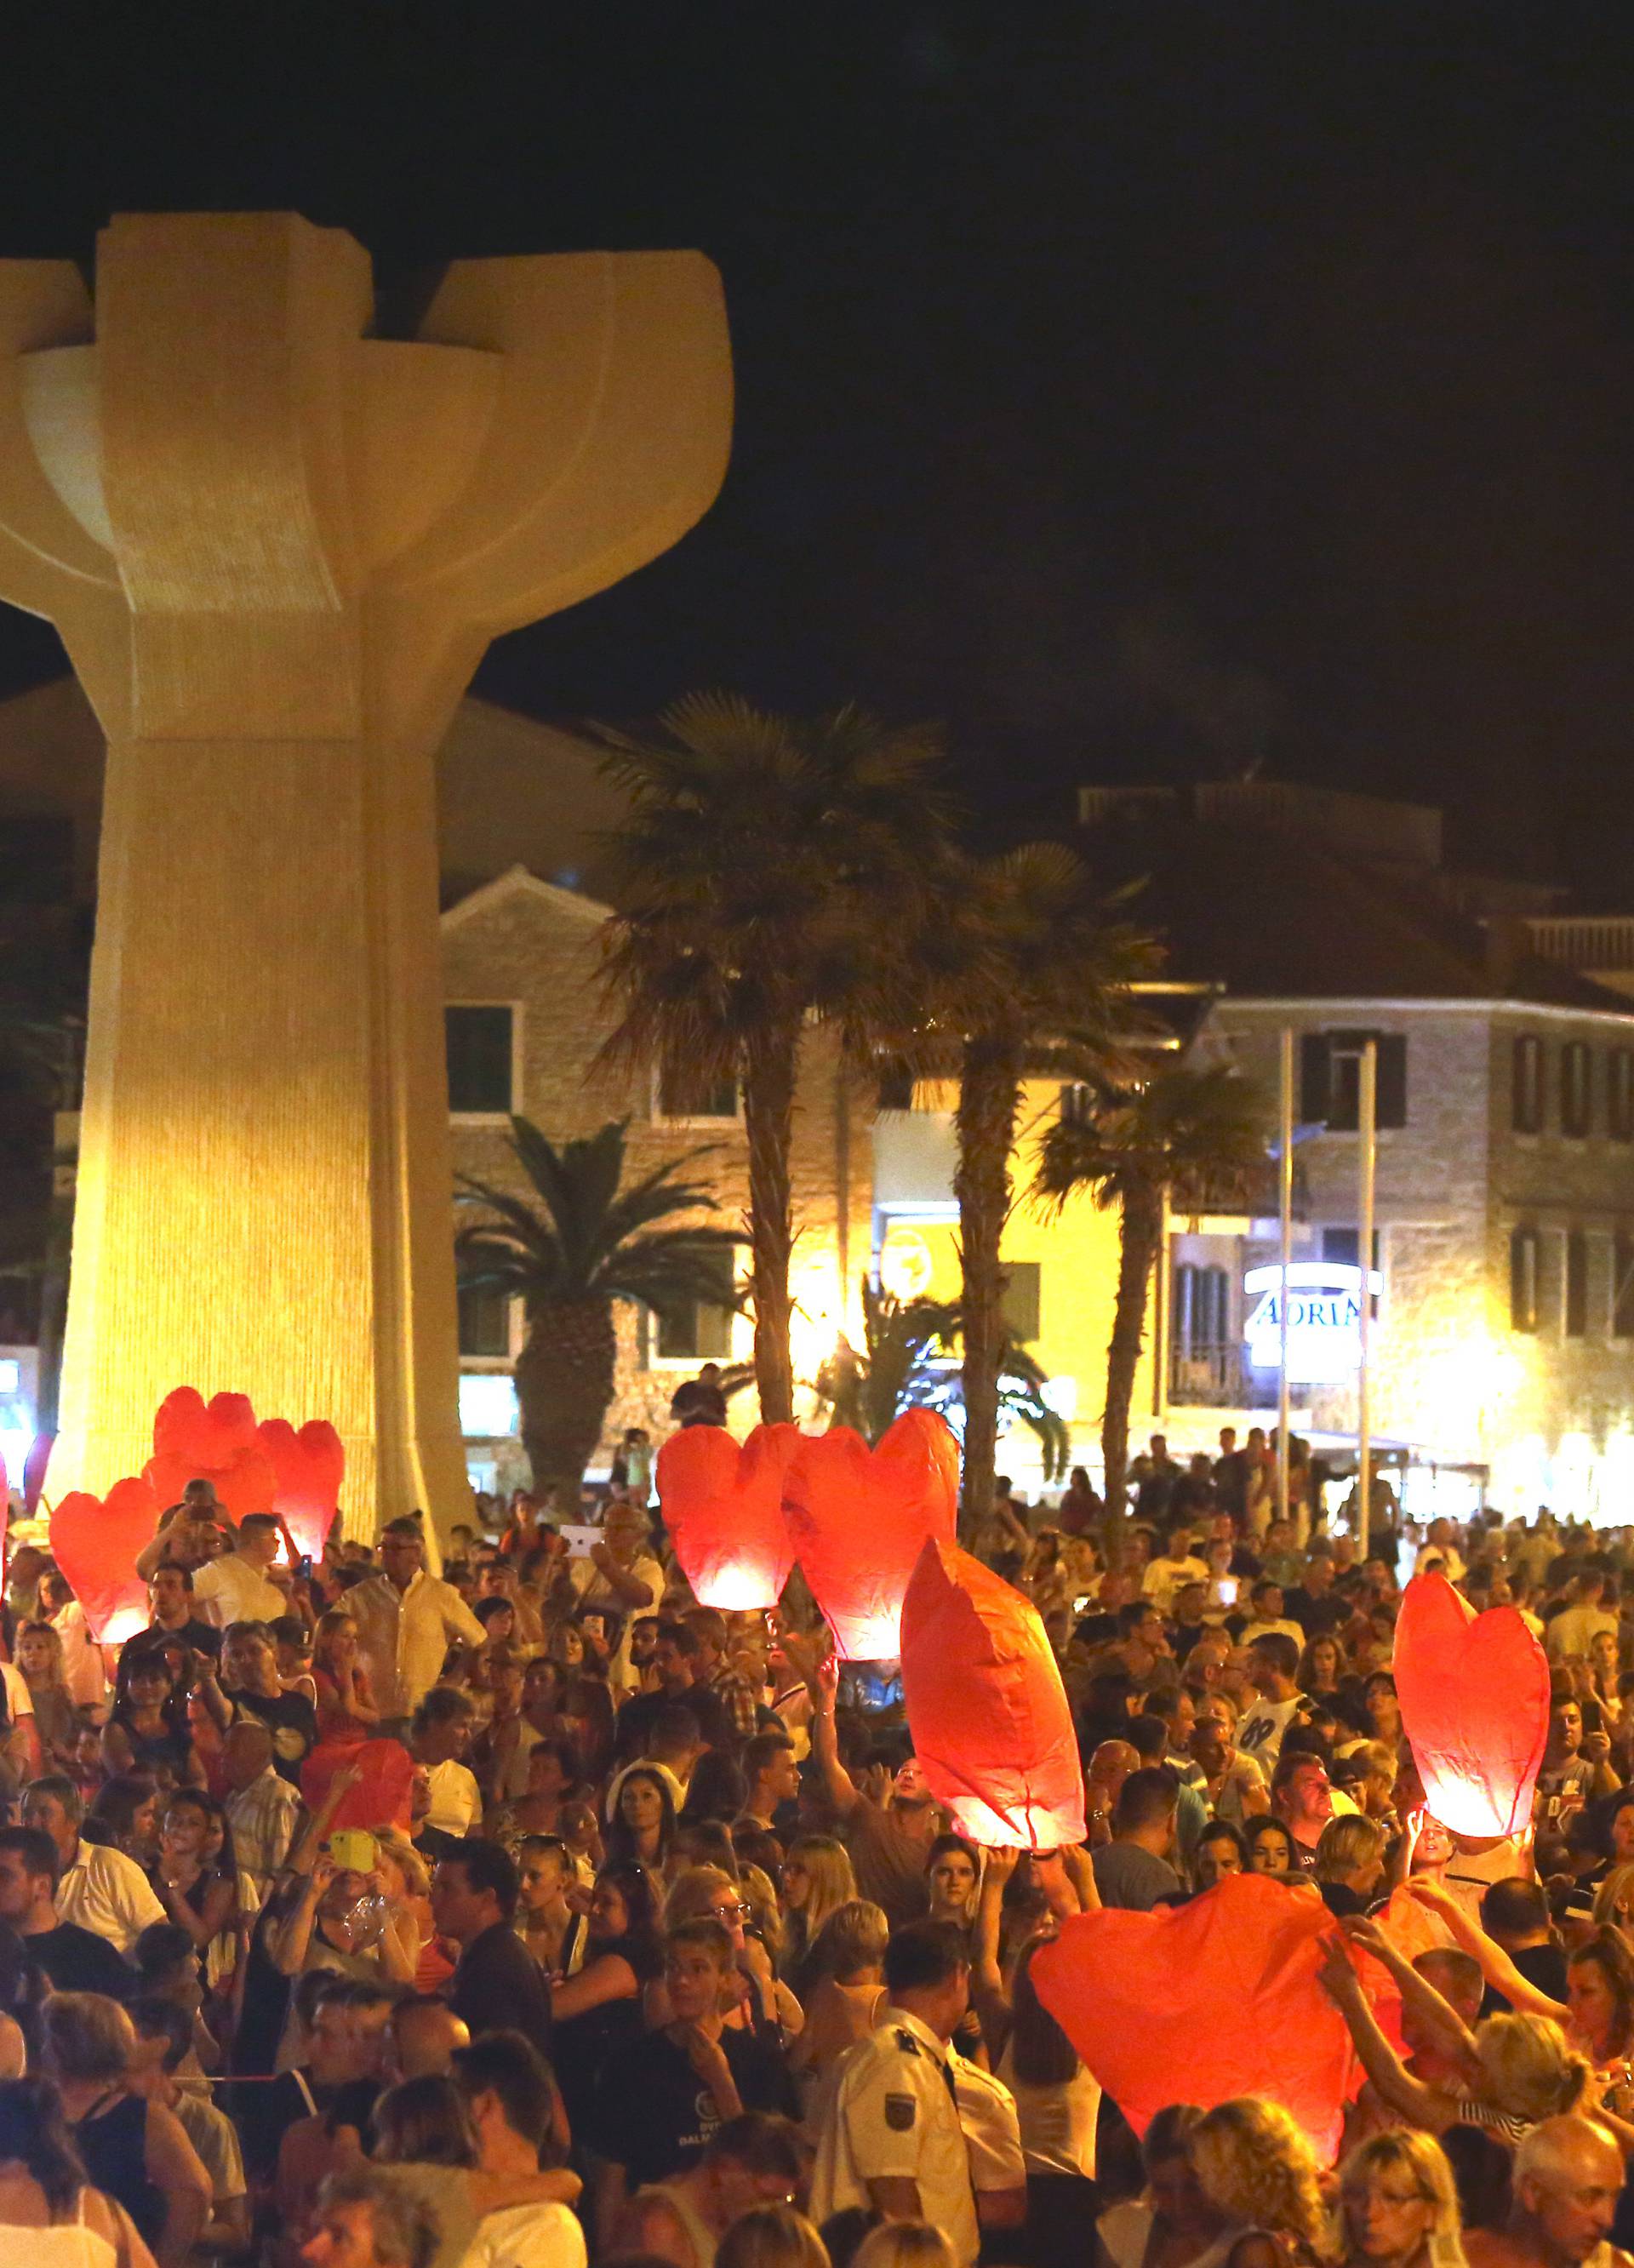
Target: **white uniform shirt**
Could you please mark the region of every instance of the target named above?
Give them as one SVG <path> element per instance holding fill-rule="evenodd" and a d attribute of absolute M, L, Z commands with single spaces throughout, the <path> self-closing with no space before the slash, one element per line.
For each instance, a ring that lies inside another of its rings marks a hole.
<path fill-rule="evenodd" d="M 455 1638 L 476 1646 L 486 1643 L 486 1631 L 453 1587 L 421 1568 L 401 1594 L 385 1573 L 370 1576 L 342 1594 L 340 1603 L 355 1621 L 375 1701 L 384 1718 L 409 1716 L 439 1676 L 448 1645 Z"/>
<path fill-rule="evenodd" d="M 831 2214 L 850 2206 L 870 2209 L 869 2181 L 902 2178 L 916 2183 L 924 2218 L 946 2234 L 961 2268 L 969 2268 L 978 2257 L 979 2234 L 965 2139 L 951 2086 L 949 2051 L 923 2022 L 904 2009 L 887 2006 L 875 2032 L 849 2051 L 839 2066 L 819 2137 L 811 2191 L 811 2217 L 819 2225 Z"/>
<path fill-rule="evenodd" d="M 290 1609 L 286 1595 L 247 1560 L 234 1553 L 212 1560 L 195 1571 L 192 1595 L 195 1612 L 220 1630 L 238 1621 L 267 1622 L 283 1616 Z"/>
<path fill-rule="evenodd" d="M 559 2203 L 541 2203 L 500 2210 L 484 2216 L 460 2268 L 585 2268 L 586 2247 L 581 2224 L 570 2209 Z"/>
<path fill-rule="evenodd" d="M 74 1861 L 61 1877 L 55 1902 L 58 1920 L 84 1927 L 109 1942 L 122 1956 L 129 1956 L 144 1928 L 167 1919 L 166 1911 L 140 1867 L 130 1857 L 111 1847 L 81 1841 Z"/>

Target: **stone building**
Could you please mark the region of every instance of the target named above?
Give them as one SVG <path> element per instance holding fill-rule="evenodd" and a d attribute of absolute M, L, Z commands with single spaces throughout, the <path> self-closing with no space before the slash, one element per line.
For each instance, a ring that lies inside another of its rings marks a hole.
<path fill-rule="evenodd" d="M 455 1170 L 527 1194 L 508 1139 L 507 1115 L 526 1116 L 554 1140 L 589 1135 L 613 1118 L 625 1120 L 630 1177 L 703 1148 L 696 1175 L 717 1190 L 720 1225 L 740 1226 L 748 1204 L 747 1141 L 735 1092 L 673 1108 L 655 1079 L 610 1073 L 596 1061 L 613 1019 L 598 982 L 600 939 L 607 908 L 516 866 L 459 898 L 443 915 L 442 932 Z M 792 1273 L 796 1314 L 793 1339 L 796 1378 L 809 1382 L 842 1330 L 858 1333 L 860 1283 L 870 1263 L 872 1227 L 872 1104 L 840 1065 L 831 1041 L 816 1032 L 806 1038 L 797 1097 L 791 1179 L 798 1234 Z M 753 1330 L 723 1303 L 663 1325 L 646 1314 L 622 1313 L 617 1392 L 600 1462 L 609 1462 L 618 1427 L 642 1423 L 659 1437 L 674 1387 L 703 1360 L 747 1361 Z M 512 1304 L 467 1295 L 461 1301 L 461 1408 L 470 1465 L 481 1481 L 526 1477 L 514 1437 L 515 1408 L 509 1374 L 523 1324 Z M 752 1385 L 737 1399 L 740 1429 L 756 1416 Z"/>
<path fill-rule="evenodd" d="M 1210 1035 L 1274 1095 L 1282 1031 L 1296 1035 L 1299 1263 L 1353 1270 L 1358 1264 L 1358 1067 L 1364 1041 L 1377 1041 L 1376 1307 L 1370 1346 L 1372 1419 L 1388 1456 L 1416 1466 L 1419 1508 L 1466 1502 L 1480 1486 L 1505 1510 L 1544 1502 L 1606 1521 L 1627 1519 L 1634 1495 L 1634 1001 L 1537 950 L 1551 930 L 1545 894 L 1450 869 L 1443 861 L 1439 813 L 1377 799 L 1253 782 L 1132 798 L 1091 791 L 1084 802 L 1093 856 L 1152 878 L 1141 911 L 1168 934 L 1175 971 L 1219 985 Z M 1277 1256 L 1276 1222 L 1262 1219 L 1234 1233 L 1179 1222 L 1171 1245 L 1167 1358 L 1172 1432 L 1184 1445 L 1276 1405 L 1274 1334 L 1255 1333 L 1262 1293 L 1243 1279 Z M 1345 1469 L 1358 1418 L 1353 1366 L 1307 1362 L 1339 1374 L 1292 1380 L 1295 1417 Z"/>

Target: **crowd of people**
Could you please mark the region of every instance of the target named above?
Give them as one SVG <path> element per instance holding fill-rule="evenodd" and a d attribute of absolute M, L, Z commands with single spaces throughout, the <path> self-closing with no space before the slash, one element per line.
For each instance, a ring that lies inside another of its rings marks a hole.
<path fill-rule="evenodd" d="M 335 1531 L 311 1566 L 269 1514 L 230 1520 L 207 1481 L 192 1483 L 141 1556 L 150 1626 L 106 1650 L 42 1548 L 12 1550 L 0 1624 L 0 2268 L 201 2268 L 218 2259 L 273 2268 L 1608 2268 L 1634 2128 L 1634 1569 L 1627 1539 L 1487 1514 L 1363 1555 L 1303 1487 L 1279 1519 L 1270 1443 L 1226 1434 L 1218 1456 L 1175 1463 L 1159 1436 L 1134 1466 L 1132 1511 L 1110 1521 L 1081 1471 L 1056 1507 L 1024 1506 L 1004 1482 L 967 1541 L 1034 1601 L 1058 1654 L 1080 1742 L 1087 1839 L 1044 1853 L 978 1848 L 953 1829 L 916 1762 L 889 1668 L 837 1665 L 797 1580 L 777 1612 L 728 1615 L 695 1602 L 665 1543 L 645 1437 L 629 1444 L 590 1544 L 522 1492 L 445 1537 L 437 1572 L 419 1514 L 389 1520 L 375 1545 Z M 1322 1978 L 1365 2072 L 1336 2169 L 1323 2167 L 1265 2071 L 1262 2092 L 1198 2108 L 1176 2067 L 1171 2101 L 1138 2140 L 1033 1985 L 1034 1955 L 1076 1913 L 1186 1903 L 1243 1870 L 1335 1916 Z M 1554 1705 L 1533 1833 L 1497 1843 L 1461 1840 L 1425 1812 L 1390 1674 L 1401 1579 L 1416 1563 L 1527 1617 L 1551 1662 Z M 1402 2003 L 1396 2037 L 1360 1986 L 1356 1948 L 1386 1966 Z M 372 1828 L 340 1825 L 381 1778 L 383 1754 L 407 1774 Z M 719 1422 L 707 1394 L 685 1422 Z"/>

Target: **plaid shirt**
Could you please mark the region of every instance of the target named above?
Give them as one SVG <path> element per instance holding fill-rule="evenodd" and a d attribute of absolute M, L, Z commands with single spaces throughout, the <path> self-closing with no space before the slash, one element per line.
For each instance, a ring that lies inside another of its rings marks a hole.
<path fill-rule="evenodd" d="M 725 1709 L 738 1734 L 744 1738 L 752 1737 L 759 1728 L 760 1692 L 748 1677 L 741 1672 L 723 1668 L 709 1680 L 709 1689 L 715 1693 Z"/>
<path fill-rule="evenodd" d="M 232 1831 L 234 1852 L 239 1868 L 251 1876 L 263 1897 L 287 1856 L 303 1804 L 298 1791 L 270 1765 L 248 1787 L 230 1797 L 224 1808 Z"/>

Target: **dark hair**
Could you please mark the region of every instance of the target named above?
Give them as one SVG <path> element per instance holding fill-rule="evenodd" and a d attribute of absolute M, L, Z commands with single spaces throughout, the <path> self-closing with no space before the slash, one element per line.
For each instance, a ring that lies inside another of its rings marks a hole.
<path fill-rule="evenodd" d="M 26 1873 L 32 1876 L 49 1875 L 54 1899 L 60 1874 L 60 1862 L 55 1840 L 42 1829 L 17 1825 L 0 1828 L 0 1854 L 18 1855 Z"/>
<path fill-rule="evenodd" d="M 469 1891 L 474 1894 L 491 1893 L 498 1903 L 502 1920 L 511 1922 L 515 1913 L 519 1894 L 519 1878 L 516 1862 L 508 1851 L 497 1844 L 477 1838 L 465 1838 L 438 1861 L 441 1867 L 456 1866 L 463 1869 Z"/>
<path fill-rule="evenodd" d="M 641 1867 L 631 1862 L 614 1860 L 604 1866 L 597 1874 L 597 1886 L 607 1885 L 618 1894 L 626 1907 L 628 1933 L 656 1946 L 659 1918 L 659 1903 L 651 1876 Z"/>
<path fill-rule="evenodd" d="M 371 2122 L 376 2161 L 387 2164 L 414 2163 L 472 2169 L 478 2164 L 478 2152 L 467 2098 L 447 2076 L 426 2074 L 401 2081 L 380 2095 L 374 2106 Z"/>
<path fill-rule="evenodd" d="M 969 1859 L 978 1879 L 982 1870 L 980 1853 L 975 1845 L 962 1835 L 950 1831 L 938 1835 L 932 1841 L 926 1854 L 924 1872 L 928 1874 L 938 1859 L 953 1852 L 961 1852 Z"/>
<path fill-rule="evenodd" d="M 786 1751 L 792 1754 L 793 1744 L 786 1734 L 769 1730 L 756 1734 L 745 1742 L 740 1752 L 741 1769 L 746 1784 L 750 1787 L 779 1755 Z"/>
<path fill-rule="evenodd" d="M 41 1775 L 27 1782 L 23 1790 L 23 1800 L 26 1804 L 30 1798 L 53 1800 L 61 1803 L 69 1820 L 77 1825 L 83 1821 L 84 1801 L 78 1788 L 71 1778 L 61 1773 Z"/>
<path fill-rule="evenodd" d="M 621 1864 L 638 1864 L 640 1857 L 633 1832 L 622 1815 L 622 1793 L 632 1778 L 644 1776 L 658 1789 L 660 1800 L 660 1815 L 656 1862 L 661 1869 L 667 1860 L 676 1826 L 676 1816 L 673 1796 L 666 1775 L 654 1765 L 638 1764 L 630 1767 L 620 1777 L 605 1839 L 605 1848 L 609 1860 Z"/>
<path fill-rule="evenodd" d="M 1278 1675 L 1292 1681 L 1298 1671 L 1300 1649 L 1287 1633 L 1275 1631 L 1262 1633 L 1251 1641 L 1250 1653 L 1260 1656 L 1266 1665 Z"/>
<path fill-rule="evenodd" d="M 1262 1815 L 1252 1821 L 1244 1830 L 1243 1841 L 1246 1859 L 1251 1859 L 1259 1845 L 1270 1832 L 1281 1836 L 1288 1851 L 1291 1872 L 1298 1869 L 1298 1851 L 1291 1830 L 1283 1821 L 1267 1815 Z"/>
<path fill-rule="evenodd" d="M 1634 2029 L 1634 1955 L 1619 1929 L 1604 1927 L 1571 1950 L 1567 1957 L 1568 1970 L 1580 1965 L 1595 1966 L 1614 1999 L 1616 2007 L 1609 2051 L 1616 2058 L 1628 2055 Z"/>
<path fill-rule="evenodd" d="M 247 1535 L 263 1534 L 278 1535 L 278 1521 L 269 1513 L 250 1513 L 243 1515 L 239 1523 L 239 1533 L 240 1540 Z"/>
<path fill-rule="evenodd" d="M 180 1563 L 166 1561 L 155 1568 L 153 1575 L 149 1579 L 150 1585 L 156 1584 L 160 1575 L 169 1573 L 177 1577 L 185 1593 L 191 1594 L 195 1587 L 192 1571 Z"/>
<path fill-rule="evenodd" d="M 40 2076 L 0 2081 L 0 2160 L 21 2162 L 43 2192 L 55 2223 L 64 2220 L 71 2212 L 86 2180 L 85 2171 L 64 2118 L 61 2096 L 54 2082 Z"/>
<path fill-rule="evenodd" d="M 298 1616 L 291 1614 L 274 1617 L 267 1624 L 268 1631 L 275 1645 L 282 1644 L 300 1646 L 306 1646 L 310 1636 L 305 1623 Z"/>
<path fill-rule="evenodd" d="M 693 1772 L 679 1818 L 681 1824 L 691 1825 L 703 1820 L 717 1820 L 728 1824 L 741 1815 L 747 1800 L 747 1775 L 727 1752 L 706 1749 Z"/>
<path fill-rule="evenodd" d="M 1170 1742 L 1169 1727 L 1162 1717 L 1144 1712 L 1130 1719 L 1123 1735 L 1145 1764 L 1161 1764 L 1167 1756 Z"/>
<path fill-rule="evenodd" d="M 766 2113 L 745 2112 L 718 2126 L 705 2145 L 702 2159 L 711 2166 L 728 2162 L 753 2175 L 788 2180 L 792 2187 L 804 2176 L 804 2159 L 799 2131 L 786 2117 Z"/>
<path fill-rule="evenodd" d="M 1174 1774 L 1163 1766 L 1141 1768 L 1126 1777 L 1115 1804 L 1113 1824 L 1115 1835 L 1156 1826 L 1177 1811 L 1179 1790 Z"/>
<path fill-rule="evenodd" d="M 418 1734 L 434 1725 L 468 1721 L 475 1715 L 475 1706 L 468 1696 L 459 1689 L 434 1685 L 426 1693 L 414 1712 L 410 1726 L 411 1734 Z"/>
<path fill-rule="evenodd" d="M 158 1995 L 140 1994 L 126 2004 L 134 2027 L 139 2036 L 164 2038 L 166 2043 L 161 2068 L 168 2074 L 179 2066 L 193 2041 L 192 2017 L 175 2002 Z"/>
<path fill-rule="evenodd" d="M 1071 2080 L 1080 2066 L 1078 2051 L 1060 2025 L 1039 1999 L 1030 1975 L 1032 1961 L 1039 1947 L 1049 1940 L 1034 1936 L 1022 1948 L 1013 1974 L 1011 2051 L 1015 2077 L 1025 2084 L 1060 2086 Z"/>
<path fill-rule="evenodd" d="M 488 1597 L 478 1602 L 472 1610 L 486 1631 L 489 1624 L 502 1614 L 508 1613 L 515 1616 L 515 1602 L 507 1597 Z"/>
<path fill-rule="evenodd" d="M 676 1619 L 660 1618 L 658 1629 L 658 1641 L 670 1643 L 680 1654 L 689 1660 L 696 1660 L 704 1650 L 703 1641 L 696 1631 L 684 1622 Z"/>
<path fill-rule="evenodd" d="M 129 1834 L 136 1811 L 154 1800 L 155 1782 L 145 1773 L 131 1772 L 113 1775 L 97 1790 L 85 1823 L 87 1828 L 94 1826 L 103 1829 L 115 1839 Z M 87 1840 L 96 1839 L 87 1834 Z"/>
<path fill-rule="evenodd" d="M 423 1531 L 419 1522 L 410 1516 L 398 1516 L 386 1523 L 381 1532 L 381 1540 L 389 1537 L 411 1540 L 423 1544 L 424 1539 Z"/>
<path fill-rule="evenodd" d="M 674 1749 L 696 1746 L 702 1739 L 702 1729 L 696 1709 L 685 1703 L 666 1700 L 657 1710 L 652 1719 L 650 1738 L 654 1748 Z"/>
<path fill-rule="evenodd" d="M 1200 1851 L 1208 1843 L 1228 1842 L 1246 1864 L 1247 1848 L 1242 1830 L 1234 1822 L 1226 1818 L 1213 1817 L 1207 1821 L 1197 1837 L 1196 1849 Z"/>
<path fill-rule="evenodd" d="M 908 1924 L 893 1933 L 887 1944 L 884 1962 L 885 1984 L 893 1999 L 904 1991 L 932 1989 L 948 1983 L 961 1969 L 968 1966 L 968 1953 L 965 1934 L 957 1924 L 921 1920 Z"/>
<path fill-rule="evenodd" d="M 1493 1937 L 1501 1933 L 1515 1935 L 1531 1934 L 1549 1926 L 1550 1916 L 1547 1896 L 1541 1884 L 1527 1877 L 1507 1877 L 1489 1886 L 1480 1900 L 1480 1915 L 1483 1928 Z"/>
<path fill-rule="evenodd" d="M 467 2103 L 474 2103 L 476 2097 L 490 2091 L 497 2098 L 508 2125 L 537 2152 L 551 2133 L 553 2092 L 550 2068 L 531 2042 L 519 2030 L 506 2029 L 483 2033 L 467 2047 L 455 2051 L 450 2061 L 453 2078 Z"/>

